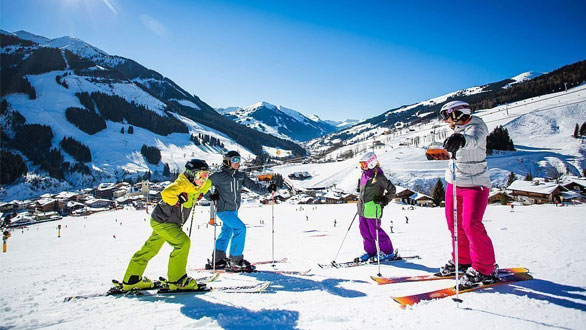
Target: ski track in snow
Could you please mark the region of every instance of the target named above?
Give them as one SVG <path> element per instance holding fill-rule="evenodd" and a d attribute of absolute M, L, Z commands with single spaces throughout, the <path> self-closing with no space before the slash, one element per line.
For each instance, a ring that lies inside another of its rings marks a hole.
<path fill-rule="evenodd" d="M 272 273 L 222 274 L 215 285 L 244 285 L 268 280 L 273 284 L 266 292 L 258 294 L 242 294 L 215 292 L 209 294 L 153 297 L 102 297 L 63 303 L 63 297 L 106 291 L 112 278 L 120 279 L 133 253 L 138 250 L 151 232 L 148 222 L 149 215 L 142 211 L 126 210 L 103 212 L 88 217 L 68 218 L 15 230 L 8 240 L 8 252 L 0 255 L 0 276 L 3 284 L 0 293 L 0 328 L 35 329 L 85 329 L 125 328 L 130 329 L 175 328 L 236 329 L 240 328 L 363 329 L 386 328 L 419 329 L 440 328 L 509 329 L 583 329 L 586 322 L 586 243 L 584 239 L 586 206 L 569 207 L 541 206 L 517 206 L 512 214 L 507 206 L 489 206 L 485 215 L 485 225 L 495 247 L 497 261 L 501 267 L 523 266 L 532 270 L 535 280 L 485 290 L 462 295 L 464 302 L 458 306 L 450 299 L 425 302 L 403 311 L 390 297 L 423 292 L 452 285 L 451 280 L 429 282 L 377 285 L 369 277 L 379 272 L 376 265 L 344 269 L 320 269 L 316 264 L 330 262 L 337 252 L 355 211 L 355 204 L 333 205 L 283 205 L 275 205 L 275 258 L 287 257 L 289 261 L 274 268 L 285 270 L 312 270 L 308 277 Z M 380 266 L 383 276 L 418 275 L 437 270 L 449 257 L 450 240 L 442 208 L 421 208 L 402 210 L 400 205 L 392 204 L 384 211 L 383 228 L 388 232 L 390 221 L 394 219 L 394 233 L 390 235 L 394 245 L 404 255 L 418 254 L 423 258 Z M 248 226 L 244 256 L 250 261 L 271 260 L 271 206 L 244 205 L 239 214 Z M 208 208 L 196 207 L 188 271 L 193 276 L 202 275 L 189 270 L 203 265 L 212 252 L 213 228 L 206 228 Z M 337 261 L 349 260 L 362 253 L 362 243 L 357 224 L 353 223 Z M 166 244 L 147 267 L 145 275 L 154 278 L 165 276 L 170 248 Z M 57 223 L 62 225 L 61 238 L 57 237 Z M 258 269 L 273 269 L 269 265 L 260 265 Z M 316 230 L 325 235 L 315 237 Z M 409 224 L 404 223 L 405 216 L 409 217 Z M 339 223 L 333 228 L 333 219 Z"/>

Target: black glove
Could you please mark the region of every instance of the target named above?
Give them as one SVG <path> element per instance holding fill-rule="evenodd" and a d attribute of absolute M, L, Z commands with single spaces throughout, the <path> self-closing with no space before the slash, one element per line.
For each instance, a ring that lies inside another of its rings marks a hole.
<path fill-rule="evenodd" d="M 276 183 L 271 183 L 267 188 L 269 193 L 275 192 L 277 189 L 276 185 L 274 184 Z"/>
<path fill-rule="evenodd" d="M 389 203 L 389 201 L 386 196 L 381 196 L 383 197 L 376 197 L 374 200 L 375 203 L 379 204 L 384 207 Z"/>
<path fill-rule="evenodd" d="M 179 206 L 184 203 L 188 201 L 188 196 L 186 192 L 182 192 L 177 196 L 178 198 L 178 203 L 177 201 L 176 206 Z"/>
<path fill-rule="evenodd" d="M 443 144 L 444 147 L 448 152 L 455 153 L 462 147 L 464 147 L 466 143 L 466 141 L 463 135 L 458 133 L 454 133 L 445 140 Z"/>
<path fill-rule="evenodd" d="M 210 195 L 209 198 L 211 201 L 215 201 L 219 200 L 219 193 L 216 191 Z"/>

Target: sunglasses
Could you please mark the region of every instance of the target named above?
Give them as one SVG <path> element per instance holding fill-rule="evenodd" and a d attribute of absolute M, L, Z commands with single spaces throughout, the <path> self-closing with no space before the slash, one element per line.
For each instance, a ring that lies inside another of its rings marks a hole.
<path fill-rule="evenodd" d="M 234 157 L 230 157 L 232 158 L 230 159 L 232 163 L 239 163 L 241 162 L 241 158 L 238 156 L 232 156 Z"/>

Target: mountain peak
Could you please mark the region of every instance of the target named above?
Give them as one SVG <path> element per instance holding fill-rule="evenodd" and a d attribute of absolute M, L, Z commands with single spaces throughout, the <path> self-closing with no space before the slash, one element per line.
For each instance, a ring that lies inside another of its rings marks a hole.
<path fill-rule="evenodd" d="M 271 109 L 278 109 L 278 107 L 274 105 L 264 101 L 261 101 L 254 104 L 243 108 L 243 109 L 248 110 L 252 110 L 257 109 L 263 107 Z"/>

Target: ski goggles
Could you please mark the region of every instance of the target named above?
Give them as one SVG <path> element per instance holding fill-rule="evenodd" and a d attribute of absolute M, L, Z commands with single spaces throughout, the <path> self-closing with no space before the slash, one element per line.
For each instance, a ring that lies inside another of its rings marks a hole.
<path fill-rule="evenodd" d="M 368 169 L 368 162 L 364 161 L 361 161 L 359 162 L 361 169 L 366 170 Z"/>
<path fill-rule="evenodd" d="M 461 118 L 462 115 L 467 114 L 471 114 L 471 112 L 470 108 L 463 105 L 460 105 L 455 107 L 443 110 L 440 111 L 440 115 L 441 119 L 445 121 L 449 119 L 450 117 L 454 121 L 456 121 Z"/>
<path fill-rule="evenodd" d="M 241 161 L 241 160 L 240 156 L 234 156 L 230 158 L 230 161 L 233 163 L 240 163 Z"/>
<path fill-rule="evenodd" d="M 209 175 L 209 171 L 202 171 L 194 172 L 187 169 L 185 171 L 186 175 L 187 174 L 192 177 L 193 177 L 193 180 L 204 180 L 208 179 Z"/>
<path fill-rule="evenodd" d="M 210 171 L 200 171 L 195 174 L 195 178 L 198 180 L 205 180 L 209 178 Z"/>

